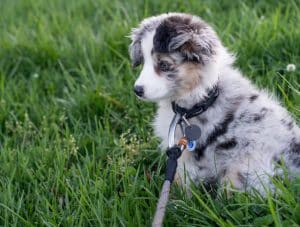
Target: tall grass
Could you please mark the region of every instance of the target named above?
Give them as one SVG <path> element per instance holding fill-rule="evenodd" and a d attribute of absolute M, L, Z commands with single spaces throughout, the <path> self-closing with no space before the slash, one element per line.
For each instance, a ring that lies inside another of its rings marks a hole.
<path fill-rule="evenodd" d="M 139 102 L 133 95 L 132 86 L 139 71 L 131 68 L 127 51 L 129 41 L 126 37 L 134 26 L 144 17 L 170 11 L 186 12 L 198 15 L 213 25 L 226 46 L 238 56 L 236 64 L 257 86 L 267 89 L 278 97 L 299 122 L 300 116 L 300 97 L 299 93 L 300 79 L 300 28 L 300 0 L 285 1 L 190 1 L 168 0 L 163 1 L 73 0 L 64 1 L 58 0 L 0 0 L 0 31 L 0 225 L 9 226 L 82 226 L 144 226 L 150 224 L 163 178 L 165 157 L 157 152 L 159 141 L 154 138 L 150 125 L 155 109 L 153 104 Z M 203 188 L 194 187 L 190 198 L 178 188 L 173 186 L 165 222 L 166 226 L 212 226 L 255 225 L 300 226 L 300 179 L 291 182 L 286 179 L 274 183 L 283 192 L 266 198 L 236 192 L 229 195 L 222 189 L 212 196 Z M 287 72 L 286 67 L 290 62 L 298 66 L 295 72 Z"/>

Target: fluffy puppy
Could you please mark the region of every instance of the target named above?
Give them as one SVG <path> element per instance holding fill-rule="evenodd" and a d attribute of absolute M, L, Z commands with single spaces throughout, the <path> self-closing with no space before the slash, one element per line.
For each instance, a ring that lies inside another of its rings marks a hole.
<path fill-rule="evenodd" d="M 177 181 L 187 187 L 192 180 L 196 184 L 202 182 L 210 184 L 221 183 L 228 183 L 234 187 L 242 190 L 254 188 L 263 193 L 265 186 L 272 187 L 269 176 L 278 175 L 277 166 L 282 160 L 291 173 L 300 173 L 300 130 L 288 112 L 275 100 L 269 96 L 266 92 L 260 91 L 255 87 L 232 66 L 234 58 L 221 43 L 218 37 L 211 27 L 197 16 L 179 13 L 169 13 L 145 19 L 137 28 L 132 30 L 131 36 L 132 42 L 129 48 L 133 66 L 144 65 L 134 87 L 135 93 L 142 99 L 156 102 L 158 106 L 154 127 L 156 135 L 162 139 L 162 149 L 167 149 L 169 125 L 174 115 L 171 103 L 174 102 L 180 106 L 188 109 L 205 99 L 210 89 L 217 86 L 219 90 L 219 95 L 214 103 L 203 113 L 190 119 L 190 123 L 198 125 L 203 130 L 198 142 L 201 148 L 194 152 L 184 151 L 178 162 Z M 176 133 L 176 142 L 182 136 L 179 129 Z"/>

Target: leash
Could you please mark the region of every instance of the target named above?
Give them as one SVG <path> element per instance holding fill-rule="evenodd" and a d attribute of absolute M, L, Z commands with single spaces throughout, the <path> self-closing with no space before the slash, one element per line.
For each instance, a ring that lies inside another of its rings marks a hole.
<path fill-rule="evenodd" d="M 174 179 L 176 173 L 177 165 L 177 160 L 181 155 L 187 144 L 187 140 L 183 137 L 179 142 L 179 143 L 174 145 L 174 139 L 176 127 L 179 123 L 181 120 L 181 116 L 178 112 L 174 117 L 172 121 L 169 129 L 169 147 L 167 150 L 167 155 L 168 157 L 166 167 L 166 171 L 165 180 L 162 188 L 154 217 L 152 224 L 152 227 L 158 227 L 162 226 L 167 204 L 169 197 L 170 187 Z"/>
<path fill-rule="evenodd" d="M 175 176 L 178 163 L 177 162 L 182 153 L 186 148 L 190 151 L 194 151 L 197 147 L 197 141 L 201 135 L 201 129 L 196 125 L 190 124 L 187 120 L 198 115 L 199 115 L 208 109 L 215 101 L 219 94 L 218 86 L 214 86 L 213 89 L 208 92 L 207 98 L 203 101 L 195 105 L 190 109 L 183 108 L 179 106 L 174 102 L 172 102 L 172 108 L 175 114 L 172 120 L 169 128 L 168 137 L 169 141 L 168 148 L 166 152 L 168 157 L 166 167 L 166 171 L 165 180 L 162 188 L 154 217 L 152 223 L 152 227 L 158 227 L 162 226 L 167 204 L 169 198 L 170 188 Z M 176 128 L 179 123 L 183 137 L 175 144 L 175 134 Z M 186 127 L 183 130 L 183 121 Z"/>

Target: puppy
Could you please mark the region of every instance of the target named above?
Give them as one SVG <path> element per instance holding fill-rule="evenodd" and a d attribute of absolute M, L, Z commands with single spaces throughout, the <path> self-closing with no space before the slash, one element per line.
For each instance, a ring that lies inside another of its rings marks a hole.
<path fill-rule="evenodd" d="M 142 64 L 142 70 L 134 86 L 134 90 L 139 99 L 157 102 L 158 108 L 154 124 L 155 133 L 162 141 L 162 148 L 166 150 L 168 143 L 168 130 L 174 114 L 172 103 L 187 110 L 207 99 L 213 88 L 217 88 L 218 92 L 217 98 L 204 112 L 189 119 L 189 123 L 198 126 L 202 132 L 197 142 L 199 146 L 193 153 L 185 149 L 178 161 L 177 176 L 177 182 L 188 187 L 192 181 L 196 184 L 203 182 L 209 184 L 225 184 L 241 190 L 255 189 L 264 194 L 264 187 L 272 188 L 270 176 L 278 176 L 278 163 L 284 163 L 292 175 L 300 172 L 300 130 L 296 123 L 285 109 L 265 92 L 257 89 L 238 70 L 233 67 L 234 56 L 227 51 L 212 28 L 199 17 L 180 13 L 169 13 L 145 19 L 138 27 L 133 29 L 131 35 L 132 42 L 129 48 L 130 56 L 134 67 Z M 177 129 L 175 142 L 179 140 L 182 136 L 181 130 Z"/>

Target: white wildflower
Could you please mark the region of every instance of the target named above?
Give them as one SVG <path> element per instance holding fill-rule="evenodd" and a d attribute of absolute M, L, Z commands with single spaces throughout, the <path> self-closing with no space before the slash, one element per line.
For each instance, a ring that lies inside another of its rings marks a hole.
<path fill-rule="evenodd" d="M 288 64 L 286 68 L 286 69 L 288 72 L 292 72 L 296 70 L 296 66 L 293 64 Z"/>
<path fill-rule="evenodd" d="M 34 73 L 33 76 L 34 80 L 35 79 L 39 78 L 39 74 L 38 73 Z"/>

